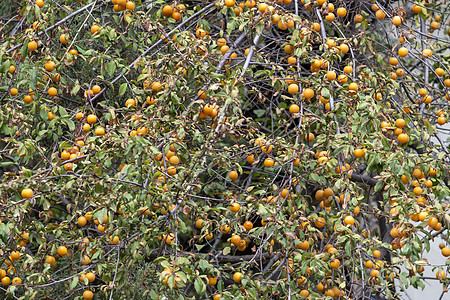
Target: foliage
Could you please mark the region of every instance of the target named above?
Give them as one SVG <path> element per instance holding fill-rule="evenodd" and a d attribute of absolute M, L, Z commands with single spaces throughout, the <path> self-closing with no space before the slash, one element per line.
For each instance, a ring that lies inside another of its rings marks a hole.
<path fill-rule="evenodd" d="M 0 192 L 1 296 L 24 299 L 118 299 L 129 298 L 242 299 L 330 299 L 397 298 L 404 287 L 424 288 L 423 269 L 432 269 L 446 291 L 448 265 L 430 265 L 422 255 L 430 249 L 430 240 L 437 236 L 448 237 L 449 150 L 445 140 L 450 84 L 447 27 L 450 8 L 440 1 L 293 1 L 187 1 L 168 3 L 162 1 L 40 0 L 21 2 L 20 19 L 1 19 L 0 76 Z M 441 245 L 443 256 L 450 256 L 450 246 Z"/>

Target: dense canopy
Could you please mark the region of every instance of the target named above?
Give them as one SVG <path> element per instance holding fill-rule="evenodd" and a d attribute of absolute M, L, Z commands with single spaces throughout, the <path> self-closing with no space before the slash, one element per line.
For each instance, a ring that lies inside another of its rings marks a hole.
<path fill-rule="evenodd" d="M 0 184 L 0 296 L 20 299 L 397 299 L 405 287 L 425 288 L 424 280 L 437 280 L 443 285 L 442 299 L 447 296 L 449 264 L 432 266 L 424 256 L 435 237 L 443 240 L 438 253 L 450 257 L 449 230 L 449 163 L 448 126 L 450 91 L 449 21 L 450 9 L 446 1 L 290 0 L 227 1 L 26 0 L 0 2 Z M 435 278 L 423 277 L 425 269 L 433 271 Z"/>

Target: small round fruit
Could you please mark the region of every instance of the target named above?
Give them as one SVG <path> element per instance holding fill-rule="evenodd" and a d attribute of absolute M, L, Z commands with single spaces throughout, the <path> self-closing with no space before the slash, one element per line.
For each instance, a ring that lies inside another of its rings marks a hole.
<path fill-rule="evenodd" d="M 21 191 L 21 195 L 23 198 L 27 198 L 27 199 L 32 197 L 33 195 L 33 190 L 29 188 L 26 188 Z"/>
<path fill-rule="evenodd" d="M 85 226 L 87 223 L 87 221 L 85 217 L 84 216 L 80 216 L 77 221 L 77 224 L 80 226 Z"/>
<path fill-rule="evenodd" d="M 96 127 L 95 132 L 95 133 L 97 136 L 101 136 L 105 135 L 105 131 L 104 127 L 103 127 L 99 126 L 101 127 Z"/>
<path fill-rule="evenodd" d="M 346 216 L 344 220 L 344 223 L 347 225 L 353 225 L 355 222 L 354 218 L 351 216 Z"/>
<path fill-rule="evenodd" d="M 54 96 L 58 95 L 57 94 L 57 89 L 53 87 L 52 87 L 48 89 L 48 95 L 53 97 Z"/>
<path fill-rule="evenodd" d="M 299 86 L 297 84 L 293 83 L 289 85 L 288 88 L 288 92 L 293 95 L 294 94 L 298 93 L 299 90 Z"/>
<path fill-rule="evenodd" d="M 87 290 L 83 292 L 83 298 L 87 300 L 89 300 L 93 299 L 93 292 L 89 290 Z"/>
<path fill-rule="evenodd" d="M 95 124 L 93 123 L 97 122 L 97 117 L 95 115 L 91 114 L 87 116 L 86 121 L 90 124 Z"/>
<path fill-rule="evenodd" d="M 404 57 L 408 55 L 408 49 L 404 47 L 402 47 L 398 49 L 398 53 L 400 57 Z"/>
<path fill-rule="evenodd" d="M 230 171 L 229 174 L 229 178 L 234 181 L 238 178 L 238 173 L 235 171 Z"/>
<path fill-rule="evenodd" d="M 64 246 L 60 246 L 57 250 L 58 255 L 63 256 L 65 256 L 67 253 L 67 248 Z"/>
<path fill-rule="evenodd" d="M 37 42 L 35 41 L 30 41 L 27 46 L 29 51 L 35 51 L 37 48 Z"/>
<path fill-rule="evenodd" d="M 354 151 L 354 155 L 356 158 L 360 158 L 365 156 L 365 151 L 362 149 L 355 149 Z"/>
<path fill-rule="evenodd" d="M 398 135 L 398 140 L 400 144 L 404 144 L 408 142 L 409 138 L 409 137 L 406 133 L 402 133 Z"/>
<path fill-rule="evenodd" d="M 293 114 L 295 114 L 299 112 L 300 110 L 299 106 L 295 104 L 292 104 L 289 109 L 289 111 Z"/>
<path fill-rule="evenodd" d="M 242 273 L 238 272 L 236 272 L 235 274 L 234 272 L 233 279 L 236 283 L 240 283 L 242 278 Z"/>

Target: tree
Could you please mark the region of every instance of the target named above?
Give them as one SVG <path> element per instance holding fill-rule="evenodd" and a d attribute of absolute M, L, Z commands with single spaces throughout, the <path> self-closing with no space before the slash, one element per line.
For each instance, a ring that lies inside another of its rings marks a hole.
<path fill-rule="evenodd" d="M 448 265 L 430 265 L 422 255 L 430 249 L 430 241 L 439 235 L 446 240 L 448 231 L 449 161 L 446 125 L 450 85 L 447 28 L 449 8 L 444 1 L 285 1 L 270 2 L 250 0 L 236 4 L 235 0 L 167 2 L 161 1 L 35 0 L 1 4 L 7 13 L 1 20 L 0 76 L 0 135 L 1 255 L 1 294 L 10 298 L 105 299 L 141 298 L 232 299 L 332 299 L 396 299 L 405 286 L 424 288 L 423 269 L 433 269 L 446 292 Z M 442 256 L 450 256 L 450 246 L 442 244 Z"/>

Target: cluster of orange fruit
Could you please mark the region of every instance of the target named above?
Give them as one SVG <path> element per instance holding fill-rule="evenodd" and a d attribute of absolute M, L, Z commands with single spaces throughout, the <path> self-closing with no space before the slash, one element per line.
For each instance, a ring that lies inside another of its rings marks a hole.
<path fill-rule="evenodd" d="M 133 11 L 135 7 L 135 3 L 133 1 L 121 0 L 111 0 L 111 1 L 114 5 L 113 7 L 114 11 L 119 12 L 127 10 L 132 11 Z"/>
<path fill-rule="evenodd" d="M 184 4 L 181 3 L 176 6 L 172 5 L 166 5 L 163 7 L 161 12 L 164 17 L 170 17 L 176 21 L 177 21 L 181 20 L 182 16 L 182 13 L 185 12 L 186 8 Z"/>

